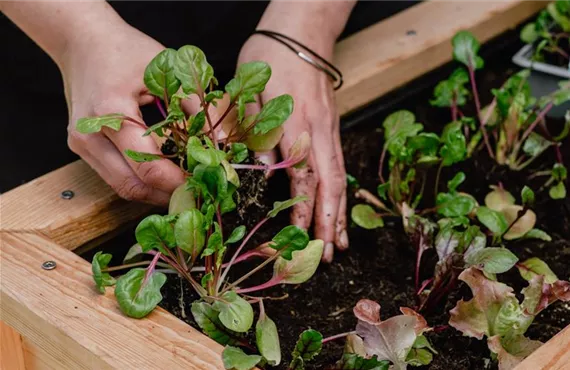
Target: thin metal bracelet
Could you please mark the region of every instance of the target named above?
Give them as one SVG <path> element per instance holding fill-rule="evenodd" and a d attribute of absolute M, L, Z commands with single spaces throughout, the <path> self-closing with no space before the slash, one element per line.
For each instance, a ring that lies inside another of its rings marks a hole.
<path fill-rule="evenodd" d="M 335 83 L 334 90 L 339 89 L 343 83 L 343 77 L 341 71 L 332 64 L 311 49 L 297 41 L 285 35 L 273 31 L 265 30 L 255 30 L 252 34 L 260 34 L 273 39 L 281 43 L 292 51 L 303 60 L 328 75 Z M 291 43 L 305 50 L 305 52 L 297 49 L 289 43 Z"/>

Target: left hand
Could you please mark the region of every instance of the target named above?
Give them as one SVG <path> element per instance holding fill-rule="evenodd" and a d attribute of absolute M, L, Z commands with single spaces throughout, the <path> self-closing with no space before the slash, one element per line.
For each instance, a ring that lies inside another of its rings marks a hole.
<path fill-rule="evenodd" d="M 322 260 L 326 262 L 332 261 L 335 246 L 341 250 L 347 249 L 349 244 L 346 228 L 346 177 L 339 128 L 339 116 L 336 105 L 333 83 L 326 74 L 301 59 L 285 46 L 274 40 L 262 35 L 253 35 L 244 45 L 240 53 L 238 64 L 259 60 L 267 62 L 272 70 L 272 74 L 264 92 L 259 97 L 258 102 L 264 102 L 283 94 L 290 94 L 294 100 L 294 112 L 284 125 L 285 132 L 280 144 L 280 151 L 284 157 L 300 134 L 306 131 L 311 135 L 312 150 L 305 167 L 301 169 L 288 168 L 288 174 L 291 180 L 291 196 L 304 195 L 308 196 L 310 200 L 295 205 L 291 215 L 291 223 L 308 230 L 314 215 L 315 223 L 315 238 L 324 240 L 325 246 Z M 318 53 L 328 60 L 332 60 L 333 41 L 328 45 L 324 45 Z M 275 162 L 276 153 L 258 153 L 259 158 L 266 162 Z M 289 33 L 288 36 L 299 39 Z M 248 110 L 247 114 L 256 113 Z"/>

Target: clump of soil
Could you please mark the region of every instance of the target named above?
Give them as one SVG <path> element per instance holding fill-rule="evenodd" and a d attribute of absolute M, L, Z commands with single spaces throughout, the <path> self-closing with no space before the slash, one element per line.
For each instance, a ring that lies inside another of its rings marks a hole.
<path fill-rule="evenodd" d="M 398 219 L 387 219 L 385 228 L 367 231 L 356 227 L 348 228 L 351 246 L 348 251 L 336 254 L 334 262 L 329 265 L 321 265 L 313 278 L 303 285 L 284 285 L 265 290 L 262 295 L 272 297 L 265 301 L 266 312 L 278 325 L 284 359 L 281 369 L 285 369 L 299 333 L 308 328 L 319 330 L 325 337 L 354 329 L 356 322 L 351 310 L 361 298 L 376 300 L 382 307 L 381 317 L 387 318 L 399 314 L 400 306 L 415 307 L 416 301 L 413 284 L 415 253 Z M 378 185 L 377 171 L 383 136 L 379 129 L 384 118 L 397 109 L 408 109 L 416 113 L 417 121 L 423 123 L 428 131 L 439 132 L 450 119 L 449 111 L 430 107 L 428 102 L 435 84 L 442 77 L 446 77 L 455 66 L 447 66 L 431 74 L 432 81 L 427 85 L 425 78 L 397 91 L 376 104 L 381 107 L 389 100 L 391 106 L 376 111 L 357 126 L 345 131 L 343 138 L 343 149 L 348 172 L 359 180 L 361 187 L 373 190 Z M 509 248 L 522 260 L 534 256 L 543 259 L 560 278 L 567 279 L 570 260 L 570 200 L 560 201 L 549 200 L 547 192 L 537 194 L 537 203 L 534 209 L 538 220 L 537 227 L 552 235 L 552 242 L 529 240 L 509 243 Z M 442 185 L 459 170 L 466 172 L 467 180 L 460 189 L 470 193 L 482 202 L 490 184 L 500 182 L 517 197 L 522 187 L 527 183 L 537 190 L 537 183 L 528 181 L 529 174 L 534 170 L 550 167 L 554 157 L 545 156 L 530 170 L 516 173 L 497 166 L 482 152 L 455 169 L 442 172 Z M 465 337 L 452 328 L 426 334 L 438 352 L 433 361 L 426 369 L 435 370 L 464 369 L 495 369 L 485 342 Z M 267 183 L 267 191 L 262 191 L 266 180 L 259 177 L 260 171 L 239 173 L 245 187 L 253 183 L 253 193 L 240 193 L 240 200 L 253 198 L 244 212 L 234 214 L 224 225 L 225 231 L 244 223 L 250 227 L 264 217 L 273 201 L 288 199 L 288 180 L 283 172 L 276 173 Z M 510 33 L 500 40 L 483 48 L 487 68 L 477 74 L 483 103 L 487 105 L 491 101 L 490 88 L 498 87 L 514 72 L 508 59 L 520 46 L 517 33 Z M 195 327 L 189 308 L 196 296 L 186 282 L 171 276 L 162 291 L 164 298 L 160 305 Z M 545 342 L 567 325 L 566 321 L 570 314 L 570 304 L 558 303 L 545 310 L 528 329 L 528 336 Z M 449 318 L 448 312 L 459 299 L 470 299 L 470 290 L 461 283 L 445 303 L 425 315 L 430 326 L 446 326 Z M 343 341 L 326 343 L 320 356 L 308 367 L 314 369 L 329 369 L 342 355 Z M 251 247 L 271 239 L 280 229 L 288 224 L 287 213 L 283 211 L 277 218 L 268 222 L 252 240 Z M 525 284 L 515 271 L 499 277 L 519 292 Z M 237 264 L 230 273 L 232 280 L 241 276 L 255 266 L 259 261 Z M 270 268 L 249 278 L 243 285 L 251 286 L 266 282 L 271 276 Z M 423 279 L 433 272 L 433 263 L 421 271 Z M 415 94 L 395 103 L 394 99 L 408 92 L 418 90 Z M 349 209 L 359 201 L 349 194 Z M 570 150 L 564 150 L 565 161 L 570 164 Z M 433 251 L 428 251 L 426 261 L 434 260 Z M 493 45 L 501 52 L 490 56 Z"/>

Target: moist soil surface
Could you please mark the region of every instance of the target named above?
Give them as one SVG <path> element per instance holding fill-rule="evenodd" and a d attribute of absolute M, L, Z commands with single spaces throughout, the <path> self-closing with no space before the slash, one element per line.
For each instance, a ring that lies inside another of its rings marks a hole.
<path fill-rule="evenodd" d="M 377 301 L 381 306 L 383 319 L 399 314 L 399 307 L 416 307 L 413 279 L 415 252 L 398 219 L 387 219 L 384 229 L 364 230 L 353 225 L 349 226 L 350 248 L 346 252 L 336 252 L 333 264 L 320 266 L 317 272 L 308 282 L 301 285 L 284 285 L 265 290 L 262 294 L 273 298 L 265 300 L 266 312 L 278 325 L 284 361 L 281 368 L 285 369 L 298 335 L 307 328 L 319 330 L 325 337 L 354 330 L 356 321 L 351 310 L 358 300 L 365 298 Z M 382 122 L 387 115 L 398 109 L 408 109 L 416 114 L 417 121 L 424 124 L 426 131 L 439 132 L 450 119 L 449 110 L 430 107 L 429 102 L 435 83 L 448 75 L 457 64 L 446 66 L 396 91 L 370 107 L 343 121 L 346 126 L 359 123 L 343 131 L 343 149 L 348 173 L 357 178 L 361 187 L 373 191 L 378 184 L 378 163 L 383 142 Z M 427 369 L 496 369 L 485 342 L 465 337 L 459 332 L 446 326 L 449 317 L 447 313 L 459 299 L 470 299 L 470 290 L 461 283 L 445 303 L 431 312 L 424 313 L 429 325 L 443 329 L 426 334 L 438 353 Z M 559 278 L 567 279 L 570 262 L 570 200 L 552 201 L 546 191 L 536 193 L 537 227 L 552 235 L 552 242 L 530 240 L 509 242 L 507 246 L 522 260 L 534 256 L 544 259 Z M 466 173 L 467 180 L 459 189 L 474 195 L 481 204 L 489 189 L 489 185 L 500 183 L 518 198 L 522 187 L 527 183 L 536 191 L 544 181 L 540 179 L 527 180 L 533 171 L 551 168 L 554 158 L 553 153 L 544 154 L 529 170 L 516 172 L 494 165 L 483 150 L 471 159 L 450 170 L 443 170 L 441 184 L 445 184 L 459 169 Z M 487 63 L 485 69 L 476 73 L 483 105 L 491 101 L 490 89 L 499 87 L 516 70 L 510 62 L 510 56 L 519 49 L 518 33 L 513 31 L 484 46 L 481 53 Z M 285 174 L 277 173 L 268 181 L 265 191 L 260 193 L 258 185 L 264 181 L 251 173 L 239 175 L 253 185 L 256 201 L 239 214 L 228 215 L 224 227 L 226 236 L 233 226 L 245 224 L 250 228 L 264 216 L 272 202 L 289 198 L 288 181 Z M 160 305 L 196 328 L 189 308 L 196 296 L 187 284 L 174 275 L 169 275 L 169 280 L 162 290 L 164 298 Z M 558 302 L 542 312 L 526 333 L 530 338 L 546 341 L 567 325 L 570 318 L 570 304 Z M 343 339 L 325 344 L 319 357 L 307 367 L 313 369 L 330 369 L 342 354 Z M 251 248 L 269 240 L 288 222 L 286 211 L 266 224 L 250 243 Z M 122 260 L 117 245 L 131 246 L 134 242 L 132 230 L 103 247 L 113 251 L 115 261 Z M 498 277 L 519 292 L 525 285 L 517 271 Z M 436 259 L 435 253 L 427 251 L 421 273 L 423 279 L 430 278 Z M 243 286 L 253 286 L 267 281 L 271 275 L 271 267 L 249 278 Z M 241 276 L 260 262 L 253 261 L 236 265 L 231 272 L 232 280 Z M 570 163 L 570 144 L 567 139 L 564 151 L 565 163 Z M 349 209 L 359 202 L 349 190 Z M 427 186 L 426 194 L 432 194 L 434 189 Z M 242 194 L 242 201 L 248 194 Z"/>

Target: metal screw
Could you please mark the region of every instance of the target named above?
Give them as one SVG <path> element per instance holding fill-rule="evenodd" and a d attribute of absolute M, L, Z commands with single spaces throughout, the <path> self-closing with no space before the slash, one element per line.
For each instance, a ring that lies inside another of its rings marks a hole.
<path fill-rule="evenodd" d="M 406 33 L 406 35 L 411 36 L 416 35 L 416 31 L 414 30 L 408 30 Z"/>
<path fill-rule="evenodd" d="M 55 269 L 57 265 L 55 261 L 46 261 L 42 263 L 42 269 L 47 270 L 51 270 Z"/>
<path fill-rule="evenodd" d="M 74 196 L 74 192 L 70 190 L 66 190 L 61 193 L 61 198 L 68 200 L 73 198 Z"/>

